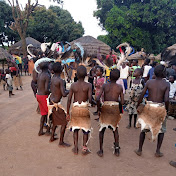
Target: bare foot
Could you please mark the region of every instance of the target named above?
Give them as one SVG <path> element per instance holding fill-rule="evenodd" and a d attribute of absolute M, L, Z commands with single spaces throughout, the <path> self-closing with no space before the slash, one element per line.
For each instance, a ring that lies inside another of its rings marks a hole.
<path fill-rule="evenodd" d="M 59 146 L 62 147 L 66 148 L 64 147 L 70 147 L 71 145 L 63 142 L 59 142 Z"/>
<path fill-rule="evenodd" d="M 97 154 L 99 157 L 103 157 L 103 150 L 99 150 L 97 153 Z"/>
<path fill-rule="evenodd" d="M 54 141 L 59 139 L 57 138 L 53 137 L 55 138 L 51 137 L 49 141 L 49 142 L 53 142 Z"/>
<path fill-rule="evenodd" d="M 129 125 L 125 128 L 130 129 L 132 127 Z"/>
<path fill-rule="evenodd" d="M 44 132 L 40 132 L 39 131 L 38 136 L 41 136 L 45 134 Z"/>
<path fill-rule="evenodd" d="M 140 151 L 136 149 L 134 152 L 139 156 L 143 155 L 142 154 L 142 151 Z"/>
<path fill-rule="evenodd" d="M 155 157 L 163 157 L 163 153 L 159 152 L 156 152 L 155 155 Z"/>
<path fill-rule="evenodd" d="M 120 154 L 120 153 L 119 149 L 115 149 L 114 154 L 114 155 L 118 157 Z"/>
<path fill-rule="evenodd" d="M 72 152 L 76 155 L 78 155 L 78 148 L 75 148 L 75 146 L 72 150 Z"/>
<path fill-rule="evenodd" d="M 87 148 L 83 148 L 82 151 L 82 155 L 87 155 L 91 153 L 91 151 Z"/>
<path fill-rule="evenodd" d="M 171 160 L 169 164 L 172 166 L 176 168 L 176 162 L 172 161 Z"/>

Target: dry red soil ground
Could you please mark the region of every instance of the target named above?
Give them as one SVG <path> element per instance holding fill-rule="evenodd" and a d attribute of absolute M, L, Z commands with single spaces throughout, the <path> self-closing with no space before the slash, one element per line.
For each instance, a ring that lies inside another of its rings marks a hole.
<path fill-rule="evenodd" d="M 140 176 L 145 176 L 149 175 L 156 176 L 176 176 L 176 169 L 169 165 L 170 160 L 176 160 L 176 149 L 175 145 L 176 141 L 176 133 L 172 130 L 176 125 L 176 120 L 167 120 L 167 132 L 164 139 L 162 147 L 162 152 L 164 153 L 164 157 L 156 159 L 154 155 L 156 147 L 156 142 L 152 142 L 146 138 L 143 150 L 143 155 L 140 157 L 135 154 L 134 151 L 138 146 L 138 142 L 140 131 L 140 129 L 126 129 L 128 122 L 128 114 L 125 112 L 121 121 L 119 131 L 121 152 L 118 158 L 113 155 L 113 138 L 112 131 L 107 130 L 105 134 L 104 145 L 104 158 L 99 158 L 96 153 L 99 148 L 98 133 L 98 122 L 94 120 L 95 116 L 91 115 L 93 131 L 91 139 L 88 146 L 92 151 L 90 155 L 86 156 L 82 156 L 80 152 L 78 156 L 75 156 L 71 151 L 73 145 L 72 131 L 67 130 L 65 136 L 65 142 L 72 144 L 71 148 L 58 148 L 58 140 L 52 143 L 49 143 L 49 136 L 43 136 L 39 137 L 37 134 L 39 129 L 40 115 L 36 113 L 37 103 L 33 95 L 30 85 L 31 77 L 27 76 L 23 76 L 24 90 L 22 91 L 18 90 L 14 90 L 15 96 L 12 98 L 8 98 L 8 91 L 3 91 L 1 84 L 0 91 L 0 169 L 0 176 L 41 176 L 69 175 L 76 176 L 82 175 L 85 176 L 104 176 L 108 175 L 115 176 L 131 176 L 135 175 Z M 82 133 L 80 130 L 79 140 L 80 150 L 82 145 Z M 63 98 L 63 103 L 65 107 L 67 98 Z M 56 131 L 59 137 L 59 131 L 60 127 L 58 127 Z M 90 108 L 91 112 L 95 112 L 95 108 Z"/>

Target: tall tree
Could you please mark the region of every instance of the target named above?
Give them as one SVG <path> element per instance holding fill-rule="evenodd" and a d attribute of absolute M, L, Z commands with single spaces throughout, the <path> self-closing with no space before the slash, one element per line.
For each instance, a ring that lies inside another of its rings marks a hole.
<path fill-rule="evenodd" d="M 113 47 L 117 44 L 124 42 L 128 42 L 132 45 L 138 50 L 143 47 L 147 52 L 154 53 L 159 53 L 167 46 L 171 45 L 175 43 L 176 35 L 176 29 L 175 31 L 176 25 L 175 19 L 176 13 L 176 0 L 125 0 L 97 0 L 97 5 L 98 9 L 94 14 L 100 21 L 100 25 L 104 27 L 108 31 L 108 35 L 105 37 L 99 37 L 105 41 L 110 41 L 111 46 Z M 106 7 L 106 3 L 108 4 Z"/>
<path fill-rule="evenodd" d="M 8 25 L 9 26 L 13 20 L 11 7 L 3 0 L 0 0 L 0 45 L 1 43 L 2 47 L 4 42 L 8 42 L 9 45 L 9 42 L 17 41 L 19 39 L 18 34 L 10 29 L 9 29 Z"/>
<path fill-rule="evenodd" d="M 22 45 L 23 55 L 26 56 L 27 54 L 27 49 L 26 42 L 25 37 L 26 39 L 26 34 L 28 26 L 29 20 L 30 15 L 35 11 L 33 10 L 37 7 L 38 3 L 38 0 L 35 0 L 35 3 L 32 3 L 31 0 L 28 0 L 26 4 L 24 10 L 19 4 L 18 0 L 8 0 L 9 3 L 12 8 L 12 13 L 14 21 L 10 27 L 12 30 L 17 31 L 22 41 Z M 61 0 L 53 0 L 55 3 L 55 1 L 59 3 L 63 3 L 63 1 Z"/>
<path fill-rule="evenodd" d="M 29 20 L 29 25 L 28 29 L 27 34 L 41 42 L 45 42 L 46 40 L 51 42 L 64 41 L 71 41 L 82 36 L 84 34 L 84 30 L 81 23 L 76 23 L 71 16 L 71 14 L 66 10 L 64 10 L 58 6 L 51 6 L 48 10 L 44 7 L 37 7 L 34 12 L 31 16 Z"/>

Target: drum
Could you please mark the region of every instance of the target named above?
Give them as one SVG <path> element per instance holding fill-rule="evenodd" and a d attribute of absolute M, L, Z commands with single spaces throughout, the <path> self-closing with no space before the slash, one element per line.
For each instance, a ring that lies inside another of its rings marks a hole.
<path fill-rule="evenodd" d="M 176 100 L 170 100 L 169 104 L 169 108 L 168 115 L 171 116 L 172 116 L 176 118 Z"/>

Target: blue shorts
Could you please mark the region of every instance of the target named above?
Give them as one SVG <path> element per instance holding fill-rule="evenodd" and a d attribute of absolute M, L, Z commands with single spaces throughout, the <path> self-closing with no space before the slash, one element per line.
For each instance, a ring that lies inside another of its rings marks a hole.
<path fill-rule="evenodd" d="M 123 83 L 124 83 L 125 90 L 127 90 L 127 79 L 123 79 Z"/>

